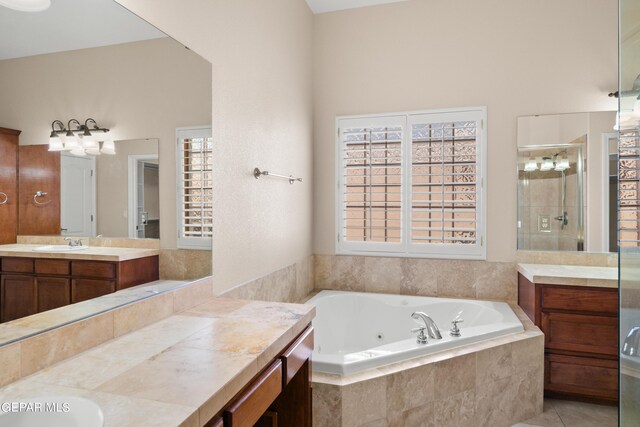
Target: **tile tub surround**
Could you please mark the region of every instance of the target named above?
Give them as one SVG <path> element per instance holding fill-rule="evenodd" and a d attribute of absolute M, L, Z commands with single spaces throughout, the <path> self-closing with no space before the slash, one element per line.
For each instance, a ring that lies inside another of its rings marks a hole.
<path fill-rule="evenodd" d="M 131 333 L 127 333 L 65 361 L 48 367 L 31 376 L 0 389 L 0 402 L 14 401 L 31 396 L 71 395 L 84 397 L 94 401 L 103 409 L 106 426 L 137 426 L 141 425 L 202 426 L 217 413 L 290 342 L 311 322 L 315 312 L 313 306 L 225 299 L 211 297 L 198 299 L 197 304 L 178 314 L 173 313 L 164 319 Z M 154 309 L 141 309 L 140 304 L 131 306 L 131 313 L 122 314 L 120 321 L 132 325 L 146 318 Z M 116 332 L 118 319 L 114 316 Z"/>
<path fill-rule="evenodd" d="M 511 306 L 525 327 L 524 332 L 495 339 L 342 377 L 323 373 L 313 373 L 314 427 L 350 426 L 424 426 L 451 427 L 508 426 L 535 417 L 543 412 L 544 335 L 516 305 Z"/>
<path fill-rule="evenodd" d="M 0 346 L 0 387 L 71 357 L 127 332 L 131 332 L 190 308 L 213 296 L 213 287 L 212 278 L 208 277 L 171 290 L 159 289 L 167 292 L 141 300 L 138 294 L 132 302 L 118 293 L 42 313 L 2 325 L 0 329 L 5 332 L 5 340 L 17 339 L 18 341 Z M 134 292 L 146 292 L 145 287 L 125 289 L 126 294 Z M 66 322 L 73 322 L 50 330 L 52 322 L 58 325 Z M 83 315 L 92 316 L 80 320 L 76 320 Z"/>
<path fill-rule="evenodd" d="M 9 244 L 7 245 L 0 245 L 0 257 L 21 257 L 36 258 L 59 259 L 85 260 L 100 261 L 114 261 L 118 262 L 159 255 L 158 249 L 131 248 L 107 247 L 95 247 L 90 246 L 86 249 L 67 252 L 37 252 L 33 250 L 43 245 L 37 244 Z"/>
<path fill-rule="evenodd" d="M 460 260 L 442 260 L 438 259 L 377 257 L 330 255 L 315 255 L 315 289 L 322 289 L 399 294 L 408 295 L 452 297 L 475 299 L 498 300 L 513 303 L 517 303 L 517 276 L 515 263 Z"/>
<path fill-rule="evenodd" d="M 601 287 L 612 288 L 618 288 L 618 269 L 615 267 L 603 267 L 585 266 L 542 264 L 518 264 L 518 272 L 533 283 L 560 285 Z"/>
<path fill-rule="evenodd" d="M 301 302 L 307 300 L 308 296 L 314 289 L 314 256 L 309 256 L 293 264 L 258 279 L 247 282 L 225 292 L 221 296 L 225 297 L 254 300 L 288 302 Z"/>

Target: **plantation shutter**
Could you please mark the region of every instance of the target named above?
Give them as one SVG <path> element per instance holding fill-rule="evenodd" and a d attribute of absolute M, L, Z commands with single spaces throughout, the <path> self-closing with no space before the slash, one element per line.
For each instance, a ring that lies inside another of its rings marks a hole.
<path fill-rule="evenodd" d="M 186 129 L 178 131 L 178 146 L 177 150 L 178 168 L 178 214 L 179 218 L 178 231 L 179 247 L 201 247 L 210 249 L 213 230 L 213 209 L 212 168 L 213 142 L 210 128 L 201 128 L 199 129 Z"/>
<path fill-rule="evenodd" d="M 619 212 L 618 222 L 619 226 L 618 243 L 620 247 L 635 247 L 640 246 L 640 131 L 637 129 L 625 129 L 620 131 L 619 136 Z"/>
<path fill-rule="evenodd" d="M 479 107 L 474 109 L 457 109 L 398 114 L 383 116 L 346 117 L 337 119 L 338 133 L 337 166 L 338 184 L 336 216 L 338 232 L 337 253 L 359 253 L 414 254 L 418 256 L 477 259 L 484 259 L 486 255 L 484 240 L 485 214 L 483 182 L 486 159 L 484 122 L 486 118 L 486 108 Z"/>
<path fill-rule="evenodd" d="M 481 128 L 483 121 L 479 111 L 413 115 L 409 118 L 411 134 L 410 202 L 410 242 L 411 250 L 417 252 L 427 251 L 444 255 L 453 254 L 478 255 L 483 253 L 482 224 L 483 219 L 482 214 Z"/>
<path fill-rule="evenodd" d="M 403 141 L 406 118 L 402 116 L 340 120 L 339 125 L 339 137 L 340 143 L 338 163 L 341 171 L 339 191 L 339 208 L 340 238 L 344 247 L 363 251 L 376 250 L 398 250 L 403 240 L 403 215 L 402 211 L 403 191 Z"/>

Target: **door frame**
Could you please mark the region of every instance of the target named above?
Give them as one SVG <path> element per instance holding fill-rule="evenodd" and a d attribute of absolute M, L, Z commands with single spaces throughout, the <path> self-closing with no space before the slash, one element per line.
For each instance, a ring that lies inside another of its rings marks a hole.
<path fill-rule="evenodd" d="M 91 206 L 93 221 L 91 221 L 91 236 L 97 236 L 97 224 L 98 220 L 97 215 L 97 187 L 96 164 L 96 157 L 91 156 L 87 157 L 91 162 L 91 179 L 92 195 Z M 73 158 L 84 158 L 82 157 L 76 156 L 66 152 L 61 152 L 61 157 L 63 156 Z M 60 235 L 65 236 L 64 232 L 60 229 Z M 62 180 L 61 183 L 62 186 Z"/>
<path fill-rule="evenodd" d="M 127 221 L 128 223 L 128 234 L 129 238 L 137 238 L 136 222 L 137 216 L 137 209 L 136 205 L 137 197 L 137 184 L 138 180 L 137 173 L 137 166 L 138 162 L 148 160 L 154 160 L 159 161 L 159 154 L 140 154 L 138 155 L 129 155 L 128 158 L 128 209 L 127 207 L 128 215 Z"/>
<path fill-rule="evenodd" d="M 601 152 L 603 160 L 602 166 L 604 178 L 602 181 L 602 194 L 603 198 L 602 209 L 602 238 L 604 246 L 602 249 L 605 253 L 609 251 L 610 243 L 609 223 L 610 219 L 609 202 L 610 193 L 609 188 L 610 167 L 609 162 L 610 159 L 609 144 L 610 139 L 619 139 L 619 134 L 616 132 L 608 132 L 602 134 L 602 143 Z"/>

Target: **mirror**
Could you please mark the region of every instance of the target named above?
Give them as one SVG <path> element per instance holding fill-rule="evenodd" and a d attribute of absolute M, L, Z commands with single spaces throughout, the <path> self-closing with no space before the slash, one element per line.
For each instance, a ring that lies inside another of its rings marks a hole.
<path fill-rule="evenodd" d="M 91 237 L 90 246 L 136 247 L 160 250 L 159 277 L 165 282 L 154 285 L 153 292 L 165 291 L 211 273 L 211 245 L 185 246 L 178 239 L 178 204 L 185 205 L 176 189 L 180 181 L 176 136 L 179 129 L 211 129 L 211 64 L 112 0 L 55 0 L 47 11 L 36 13 L 23 13 L 0 7 L 0 92 L 4 101 L 0 104 L 0 127 L 20 130 L 19 148 L 37 146 L 41 155 L 59 156 L 59 181 L 44 182 L 51 188 L 37 188 L 47 194 L 41 199 L 45 204 L 49 198 L 59 201 L 59 232 L 18 233 L 18 243 L 61 244 L 63 236 Z M 108 128 L 116 153 L 78 156 L 69 151 L 51 152 L 47 150 L 53 120 L 60 120 L 66 127 L 72 118 L 84 123 L 90 117 L 102 128 Z M 75 314 L 68 316 L 60 312 L 55 317 L 65 323 L 152 295 L 149 291 L 132 288 L 73 305 Z M 0 345 L 18 338 L 19 327 L 10 322 L 0 325 Z M 38 318 L 38 331 L 51 329 L 59 324 Z M 30 172 L 37 176 L 40 171 L 36 162 L 30 164 Z M 19 215 L 19 221 L 38 222 Z M 34 334 L 33 328 L 23 330 L 26 335 Z"/>
<path fill-rule="evenodd" d="M 518 118 L 517 152 L 518 192 L 517 228 L 518 250 L 617 252 L 617 205 L 618 189 L 617 166 L 617 150 L 616 113 L 612 111 L 568 114 L 525 116 Z"/>

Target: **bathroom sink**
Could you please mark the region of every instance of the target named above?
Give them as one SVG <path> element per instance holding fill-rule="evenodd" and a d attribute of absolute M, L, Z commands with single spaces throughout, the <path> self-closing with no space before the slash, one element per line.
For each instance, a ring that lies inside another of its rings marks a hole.
<path fill-rule="evenodd" d="M 84 250 L 89 248 L 89 246 L 80 246 L 58 245 L 49 245 L 45 246 L 35 247 L 32 251 L 37 252 L 68 252 L 75 251 Z"/>
<path fill-rule="evenodd" d="M 37 427 L 41 426 L 54 427 L 101 427 L 105 424 L 102 411 L 98 405 L 92 401 L 84 398 L 72 396 L 51 396 L 17 401 L 0 403 L 0 427 Z"/>

